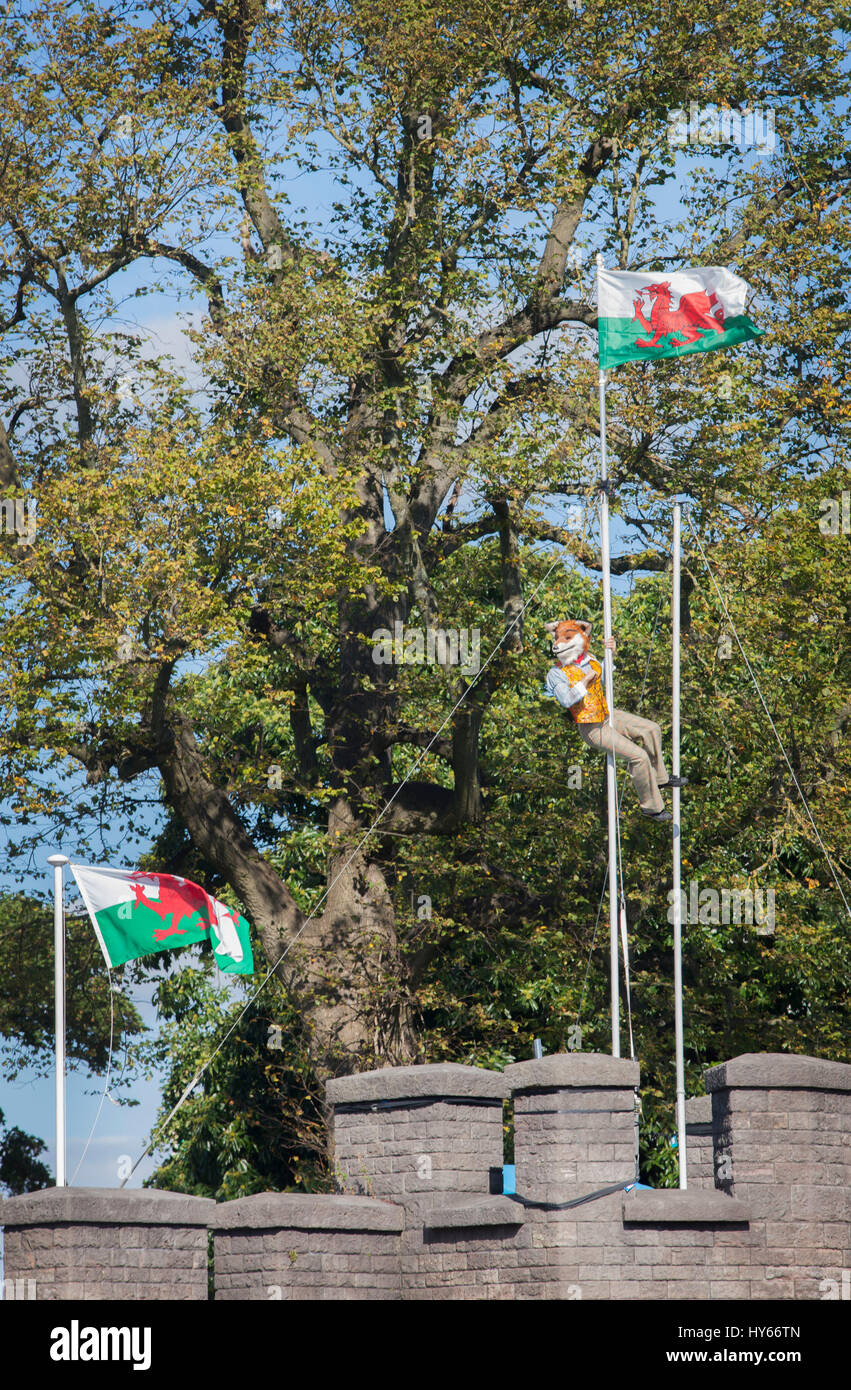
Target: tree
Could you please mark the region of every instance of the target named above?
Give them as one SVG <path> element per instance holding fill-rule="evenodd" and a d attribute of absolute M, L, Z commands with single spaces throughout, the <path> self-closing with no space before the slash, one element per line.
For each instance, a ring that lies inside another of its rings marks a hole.
<path fill-rule="evenodd" d="M 45 1165 L 39 1161 L 38 1156 L 47 1147 L 43 1141 L 28 1134 L 16 1127 L 3 1131 L 4 1115 L 0 1110 L 0 1189 L 8 1196 L 18 1195 L 43 1188 L 50 1185 L 51 1174 Z"/>
<path fill-rule="evenodd" d="M 684 4 L 553 8 L 401 3 L 391 25 L 374 0 L 336 5 L 212 1 L 184 10 L 50 2 L 11 10 L 3 32 L 4 323 L 9 346 L 0 459 L 8 495 L 38 498 L 37 529 L 4 542 L 4 775 L 18 818 L 113 813 L 137 829 L 146 797 L 162 795 L 175 856 L 193 859 L 237 897 L 300 1020 L 316 1076 L 424 1055 L 423 1017 L 446 1006 L 446 978 L 467 968 L 466 916 L 480 924 L 499 905 L 487 879 L 509 871 L 469 849 L 489 833 L 506 768 L 496 724 L 516 710 L 533 664 L 526 611 L 566 593 L 544 577 L 543 546 L 597 570 L 593 530 L 555 520 L 568 500 L 592 515 L 596 421 L 591 256 L 596 247 L 623 267 L 729 263 L 755 286 L 769 332 L 763 350 L 620 370 L 609 394 L 616 508 L 643 540 L 613 566 L 622 575 L 664 571 L 663 495 L 675 489 L 695 499 L 697 524 L 710 545 L 767 547 L 769 535 L 817 490 L 841 482 L 847 433 L 847 331 L 838 274 L 847 253 L 849 160 L 842 113 L 848 85 L 832 7 Z M 203 295 L 207 319 L 191 328 L 204 399 L 172 364 L 143 358 L 141 334 L 121 328 L 117 294 L 157 289 L 169 274 Z M 698 98 L 704 107 L 770 106 L 777 114 L 773 157 L 723 145 L 707 165 L 678 164 L 670 117 Z M 428 632 L 480 628 L 484 660 L 469 691 L 444 643 L 431 666 L 375 660 L 396 625 Z M 399 911 L 405 847 L 462 883 L 449 936 Z M 340 191 L 326 218 L 292 206 L 294 181 L 324 169 Z M 660 896 L 663 858 L 650 847 L 641 894 Z M 76 803 L 56 776 L 82 766 L 89 788 Z M 799 730 L 808 769 L 823 755 L 822 730 Z M 574 856 L 601 838 L 591 805 L 585 839 L 572 829 Z M 312 837 L 293 872 L 292 838 L 304 821 Z M 569 933 L 597 890 L 561 910 Z M 450 1048 L 463 1049 L 467 1019 L 457 1018 Z M 529 870 L 510 875 L 514 902 Z M 544 820 L 538 852 L 557 831 Z"/>
<path fill-rule="evenodd" d="M 217 1052 L 201 1084 L 178 1111 L 159 1148 L 166 1150 L 163 1161 L 146 1184 L 226 1200 L 258 1192 L 283 1189 L 309 1191 L 326 1188 L 331 1177 L 322 1089 L 316 1081 L 301 1025 L 275 979 L 260 1001 L 241 1018 L 251 981 L 229 998 L 216 988 L 204 969 L 183 969 L 163 981 L 157 992 L 157 1006 L 164 1024 L 149 1051 L 150 1058 L 166 1076 L 161 1117 L 170 1113 L 191 1077 L 207 1062 L 221 1036 L 232 1026 L 231 1045 Z"/>

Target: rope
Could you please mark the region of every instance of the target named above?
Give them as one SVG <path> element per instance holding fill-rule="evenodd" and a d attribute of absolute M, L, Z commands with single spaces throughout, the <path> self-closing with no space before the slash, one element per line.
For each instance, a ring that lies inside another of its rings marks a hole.
<path fill-rule="evenodd" d="M 589 949 L 584 980 L 576 1018 L 577 1027 L 579 1025 L 590 969 L 591 960 L 593 953 L 608 882 L 608 864 L 607 862 L 604 878 L 591 945 Z"/>
<path fill-rule="evenodd" d="M 111 970 L 107 965 L 110 1003 L 110 1029 L 108 1059 L 105 1083 L 96 1114 L 80 1158 L 74 1171 L 69 1185 L 73 1186 L 86 1155 L 99 1120 L 104 1102 L 108 1094 L 113 1055 L 114 1027 L 114 989 Z"/>
<path fill-rule="evenodd" d="M 649 673 L 650 663 L 657 633 L 664 595 L 664 591 L 660 585 L 659 595 L 644 671 L 641 693 L 638 704 L 639 713 L 643 710 Z M 639 1085 L 634 1088 L 634 1162 L 636 1184 L 640 1179 L 640 1118 L 642 1111 L 642 1104 Z M 631 1059 L 636 1060 L 632 1036 L 631 1009 L 629 1014 L 630 1028 Z M 624 912 L 623 931 L 624 948 L 626 951 L 626 925 Z"/>
<path fill-rule="evenodd" d="M 262 992 L 268 982 L 317 913 L 335 885 L 358 855 L 405 785 L 417 770 L 460 706 L 481 677 L 550 575 L 563 562 L 560 554 L 533 590 L 486 659 L 480 670 L 462 693 L 450 712 L 424 749 L 334 878 L 323 891 L 309 915 L 265 976 L 210 1055 L 184 1090 L 175 1105 L 155 1132 L 121 1184 L 122 1189 L 154 1144 L 156 1137 L 162 1134 L 250 1008 Z"/>
<path fill-rule="evenodd" d="M 623 784 L 618 774 L 617 764 L 615 762 L 616 782 L 616 846 L 619 882 L 619 928 L 624 970 L 624 980 L 627 1008 L 628 1032 L 631 1058 L 635 1060 L 635 1051 L 633 1034 L 627 929 L 626 906 L 622 857 L 620 810 Z"/>
<path fill-rule="evenodd" d="M 628 947 L 626 902 L 624 886 L 621 835 L 620 810 L 623 792 L 626 782 L 626 776 L 619 780 L 616 764 L 616 779 L 618 786 L 616 823 L 617 829 L 617 848 L 620 895 L 620 927 L 627 1009 L 630 1056 L 632 1060 L 636 1060 L 631 1003 L 630 973 Z M 648 651 L 639 703 L 639 712 L 643 707 L 651 657 L 662 606 L 663 591 L 660 587 L 656 613 Z"/>
<path fill-rule="evenodd" d="M 626 785 L 626 776 L 620 779 L 615 762 L 615 780 L 617 791 L 615 824 L 617 828 L 617 878 L 619 878 L 620 896 L 619 921 L 620 931 L 620 946 L 623 956 L 623 982 L 626 989 L 627 1013 L 627 1024 L 630 1036 L 630 1058 L 635 1062 L 635 1041 L 633 1035 L 633 1001 L 630 988 L 630 949 L 627 937 L 626 895 L 623 885 L 623 863 L 622 840 L 620 836 L 620 804 L 623 798 L 623 789 Z M 652 653 L 659 623 L 659 614 L 662 610 L 662 589 L 659 588 L 659 601 L 656 605 L 656 614 L 647 652 L 647 660 L 644 664 L 644 679 L 641 683 L 641 695 L 638 701 L 638 710 L 643 706 Z"/>
<path fill-rule="evenodd" d="M 592 939 L 588 954 L 584 979 L 576 1019 L 577 1026 L 579 1026 L 587 987 L 591 961 L 595 947 L 599 924 L 608 883 L 608 863 L 607 863 Z M 642 709 L 644 702 L 653 646 L 656 636 L 664 595 L 661 587 L 648 650 L 638 708 Z M 618 836 L 618 854 L 620 870 L 621 898 L 623 902 L 623 876 L 620 846 L 620 806 L 626 778 L 618 786 L 617 816 Z M 630 998 L 628 993 L 627 998 L 629 1014 L 631 1053 L 633 1060 L 635 1055 L 632 1039 L 632 1024 Z M 619 771 L 616 765 L 616 779 Z"/>
<path fill-rule="evenodd" d="M 806 798 L 770 712 L 730 614 L 719 586 L 710 566 L 691 516 L 687 511 L 687 518 L 705 566 L 716 592 L 726 619 L 733 633 L 749 674 L 802 802 L 819 845 L 827 863 L 849 918 L 851 918 L 851 909 L 841 885 L 829 853 L 820 834 Z"/>

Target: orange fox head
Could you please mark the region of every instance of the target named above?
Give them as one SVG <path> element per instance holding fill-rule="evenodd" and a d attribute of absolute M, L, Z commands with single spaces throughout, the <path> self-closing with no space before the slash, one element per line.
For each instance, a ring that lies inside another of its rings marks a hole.
<path fill-rule="evenodd" d="M 545 629 L 552 634 L 551 648 L 554 654 L 562 664 L 568 664 L 584 655 L 588 650 L 592 625 L 586 622 L 571 620 L 563 620 L 545 624 Z"/>

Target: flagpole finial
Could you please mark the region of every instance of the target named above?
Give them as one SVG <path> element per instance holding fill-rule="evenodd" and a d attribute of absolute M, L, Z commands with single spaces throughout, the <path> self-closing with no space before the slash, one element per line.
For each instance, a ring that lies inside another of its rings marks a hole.
<path fill-rule="evenodd" d="M 57 867 L 63 866 L 71 862 L 67 856 L 60 854 L 55 854 L 48 857 L 47 862 L 50 866 Z"/>
<path fill-rule="evenodd" d="M 596 255 L 596 264 L 598 272 L 601 270 L 605 269 L 605 261 L 604 256 L 602 252 L 598 252 Z"/>

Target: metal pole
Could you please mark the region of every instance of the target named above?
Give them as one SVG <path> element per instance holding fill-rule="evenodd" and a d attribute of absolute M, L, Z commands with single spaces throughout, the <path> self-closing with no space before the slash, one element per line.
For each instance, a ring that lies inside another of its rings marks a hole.
<path fill-rule="evenodd" d="M 615 762 L 613 752 L 607 752 L 608 850 L 609 904 L 610 926 L 610 976 L 612 1055 L 620 1058 L 619 978 L 617 852 L 617 831 L 616 818 L 617 800 Z M 605 372 L 599 370 L 601 528 L 602 573 L 604 610 L 604 636 L 607 641 L 612 635 L 610 552 L 608 483 L 606 444 L 606 419 Z M 606 698 L 609 710 L 609 725 L 613 729 L 613 678 L 611 653 L 607 651 L 604 663 Z M 600 301 L 599 275 L 604 265 L 602 254 L 597 254 L 597 277 L 598 305 Z"/>
<path fill-rule="evenodd" d="M 681 827 L 679 786 L 672 789 L 674 985 L 676 1073 L 676 1100 L 679 1176 L 679 1189 L 687 1189 L 687 1171 L 682 976 Z M 675 500 L 673 509 L 672 588 L 672 775 L 675 780 L 680 776 L 680 610 L 681 586 L 681 504 Z"/>
<path fill-rule="evenodd" d="M 66 1168 L 65 1041 L 65 941 L 63 868 L 69 861 L 66 856 L 58 854 L 49 856 L 48 863 L 53 867 L 54 889 L 54 968 L 55 1014 L 56 1132 L 56 1188 L 67 1186 Z"/>

